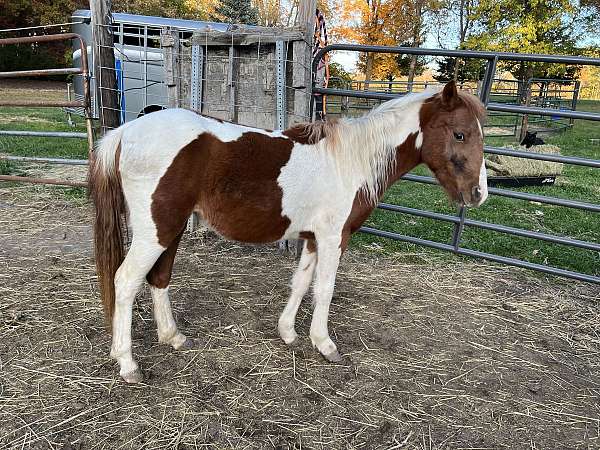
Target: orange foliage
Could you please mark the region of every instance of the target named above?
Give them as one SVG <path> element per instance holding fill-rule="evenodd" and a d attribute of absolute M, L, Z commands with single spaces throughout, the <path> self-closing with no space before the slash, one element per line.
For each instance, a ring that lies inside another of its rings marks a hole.
<path fill-rule="evenodd" d="M 340 0 L 337 9 L 337 19 L 331 28 L 332 41 L 342 41 L 363 44 L 390 46 L 397 46 L 407 42 L 412 42 L 415 37 L 415 27 L 419 36 L 423 18 L 417 16 L 416 11 L 420 11 L 429 4 L 432 0 Z M 369 79 L 383 79 L 399 76 L 399 70 L 395 54 L 369 54 L 369 57 L 362 56 L 359 61 L 359 68 Z"/>

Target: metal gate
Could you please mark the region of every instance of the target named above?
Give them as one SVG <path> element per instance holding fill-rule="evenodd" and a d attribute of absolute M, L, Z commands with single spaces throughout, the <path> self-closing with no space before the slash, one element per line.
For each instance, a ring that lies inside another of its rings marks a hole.
<path fill-rule="evenodd" d="M 465 248 L 460 246 L 462 233 L 465 226 L 477 228 L 600 252 L 600 244 L 592 242 L 579 240 L 492 223 L 467 219 L 467 208 L 461 207 L 455 216 L 385 203 L 380 203 L 377 208 L 447 222 L 454 223 L 451 245 L 363 226 L 360 231 L 373 235 L 452 252 L 456 254 L 470 256 L 559 276 L 600 284 L 600 277 L 592 275 Z M 498 61 L 536 62 L 600 66 L 600 58 L 590 58 L 570 56 L 432 49 L 341 44 L 334 44 L 322 48 L 314 57 L 312 67 L 314 73 L 320 60 L 330 51 L 341 50 L 359 52 L 390 53 L 475 59 L 481 59 L 486 61 L 485 73 L 479 91 L 479 97 L 489 111 L 559 117 L 569 119 L 580 119 L 600 121 L 600 114 L 585 112 L 496 103 L 490 102 L 491 89 Z M 488 188 L 489 193 L 493 195 L 588 211 L 592 214 L 600 212 L 600 205 L 592 203 L 520 192 L 497 188 Z M 528 152 L 496 147 L 484 146 L 485 153 L 569 164 L 600 169 L 600 160 Z M 359 91 L 346 89 L 323 88 L 314 86 L 311 92 L 321 94 L 382 100 L 389 100 L 398 96 L 391 93 Z M 438 184 L 435 178 L 410 174 L 406 174 L 403 179 L 426 184 Z"/>
<path fill-rule="evenodd" d="M 29 77 L 76 74 L 81 74 L 83 79 L 84 93 L 82 100 L 68 101 L 42 101 L 0 100 L 0 106 L 23 107 L 50 107 L 83 108 L 86 122 L 86 133 L 46 131 L 32 131 L 10 130 L 0 131 L 0 136 L 46 137 L 61 138 L 88 139 L 88 160 L 93 151 L 93 138 L 87 48 L 80 35 L 73 33 L 60 34 L 0 39 L 0 46 L 8 45 L 45 43 L 78 39 L 81 50 L 81 66 L 78 67 L 0 72 L 0 78 L 6 78 Z M 38 178 L 8 175 L 0 175 L 0 181 L 24 182 L 42 184 L 48 184 L 85 187 L 87 183 L 45 178 Z M 0 156 L 0 160 L 54 164 L 79 165 L 87 165 L 89 161 L 70 159 L 33 157 L 10 156 Z"/>

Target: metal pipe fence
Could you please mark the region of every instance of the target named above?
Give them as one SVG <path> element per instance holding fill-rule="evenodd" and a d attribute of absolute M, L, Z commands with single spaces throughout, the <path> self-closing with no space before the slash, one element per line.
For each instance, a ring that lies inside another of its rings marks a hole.
<path fill-rule="evenodd" d="M 451 252 L 456 254 L 484 259 L 500 263 L 583 281 L 600 284 L 599 276 L 567 270 L 560 268 L 465 248 L 460 246 L 461 239 L 464 227 L 471 227 L 593 251 L 600 251 L 600 244 L 559 236 L 470 219 L 466 218 L 467 208 L 461 207 L 455 216 L 380 202 L 379 209 L 412 215 L 454 224 L 452 245 L 363 226 L 360 231 L 377 236 Z M 326 53 L 336 50 L 359 52 L 387 53 L 466 58 L 487 60 L 485 73 L 479 89 L 479 96 L 488 111 L 558 117 L 572 119 L 600 121 L 600 114 L 580 111 L 560 110 L 544 107 L 515 105 L 490 102 L 491 90 L 497 66 L 499 61 L 517 61 L 600 66 L 600 58 L 592 58 L 573 56 L 506 53 L 496 52 L 416 48 L 406 47 L 390 47 L 366 45 L 335 44 L 324 47 L 316 53 L 312 64 L 313 72 Z M 558 198 L 497 188 L 489 188 L 489 194 L 498 196 L 582 210 L 592 215 L 600 212 L 600 204 L 586 202 L 570 199 Z M 581 166 L 596 169 L 600 168 L 600 160 L 568 156 L 544 154 L 494 147 L 484 146 L 485 153 L 502 155 Z M 397 98 L 397 94 L 378 92 L 359 91 L 348 89 L 325 88 L 313 86 L 312 93 L 340 96 L 381 100 Z M 435 178 L 410 174 L 406 174 L 403 179 L 419 183 L 438 184 Z"/>
<path fill-rule="evenodd" d="M 36 69 L 7 72 L 0 72 L 0 79 L 7 78 L 42 76 L 48 76 L 60 74 L 81 75 L 83 80 L 83 95 L 81 100 L 69 101 L 50 101 L 38 100 L 32 101 L 10 100 L 0 100 L 0 106 L 19 107 L 70 107 L 83 109 L 86 123 L 86 133 L 42 131 L 6 130 L 0 132 L 0 136 L 42 137 L 87 139 L 89 159 L 93 151 L 93 134 L 87 51 L 87 46 L 81 36 L 75 33 L 34 36 L 6 38 L 0 39 L 0 46 L 26 44 L 36 44 L 63 41 L 78 40 L 81 51 L 81 63 L 79 67 L 37 70 Z M 63 180 L 10 175 L 0 175 L 0 181 L 17 182 L 85 187 L 87 183 Z M 0 156 L 0 160 L 54 164 L 87 165 L 87 160 L 12 156 Z"/>

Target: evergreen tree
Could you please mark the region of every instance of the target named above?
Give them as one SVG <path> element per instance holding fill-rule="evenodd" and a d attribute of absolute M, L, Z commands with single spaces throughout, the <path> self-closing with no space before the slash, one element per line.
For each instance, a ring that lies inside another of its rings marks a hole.
<path fill-rule="evenodd" d="M 400 75 L 405 76 L 409 76 L 412 55 L 406 54 L 396 54 L 396 62 Z M 415 65 L 414 70 L 414 75 L 418 76 L 422 74 L 426 67 L 426 61 L 425 57 L 417 56 Z M 409 41 L 404 43 L 400 44 L 401 47 L 413 47 Z"/>
<path fill-rule="evenodd" d="M 472 81 L 482 79 L 485 71 L 485 62 L 477 59 L 466 58 L 460 60 L 456 76 L 456 81 Z M 454 77 L 457 59 L 453 57 L 447 57 L 438 61 L 437 65 L 436 73 L 433 78 L 441 82 L 446 82 L 453 79 Z"/>
<path fill-rule="evenodd" d="M 252 6 L 249 0 L 221 0 L 220 4 L 215 9 L 212 19 L 215 20 L 228 23 L 237 24 L 257 25 L 259 20 L 258 13 L 258 9 Z"/>

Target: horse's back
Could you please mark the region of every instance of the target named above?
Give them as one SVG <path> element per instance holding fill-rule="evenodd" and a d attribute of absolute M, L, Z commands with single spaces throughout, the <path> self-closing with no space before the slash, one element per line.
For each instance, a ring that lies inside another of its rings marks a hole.
<path fill-rule="evenodd" d="M 166 109 L 143 116 L 125 125 L 121 141 L 120 170 L 123 177 L 137 177 L 145 175 L 160 175 L 167 169 L 181 149 L 195 139 L 199 135 L 206 132 L 207 124 L 201 117 L 192 111 L 181 109 Z"/>

